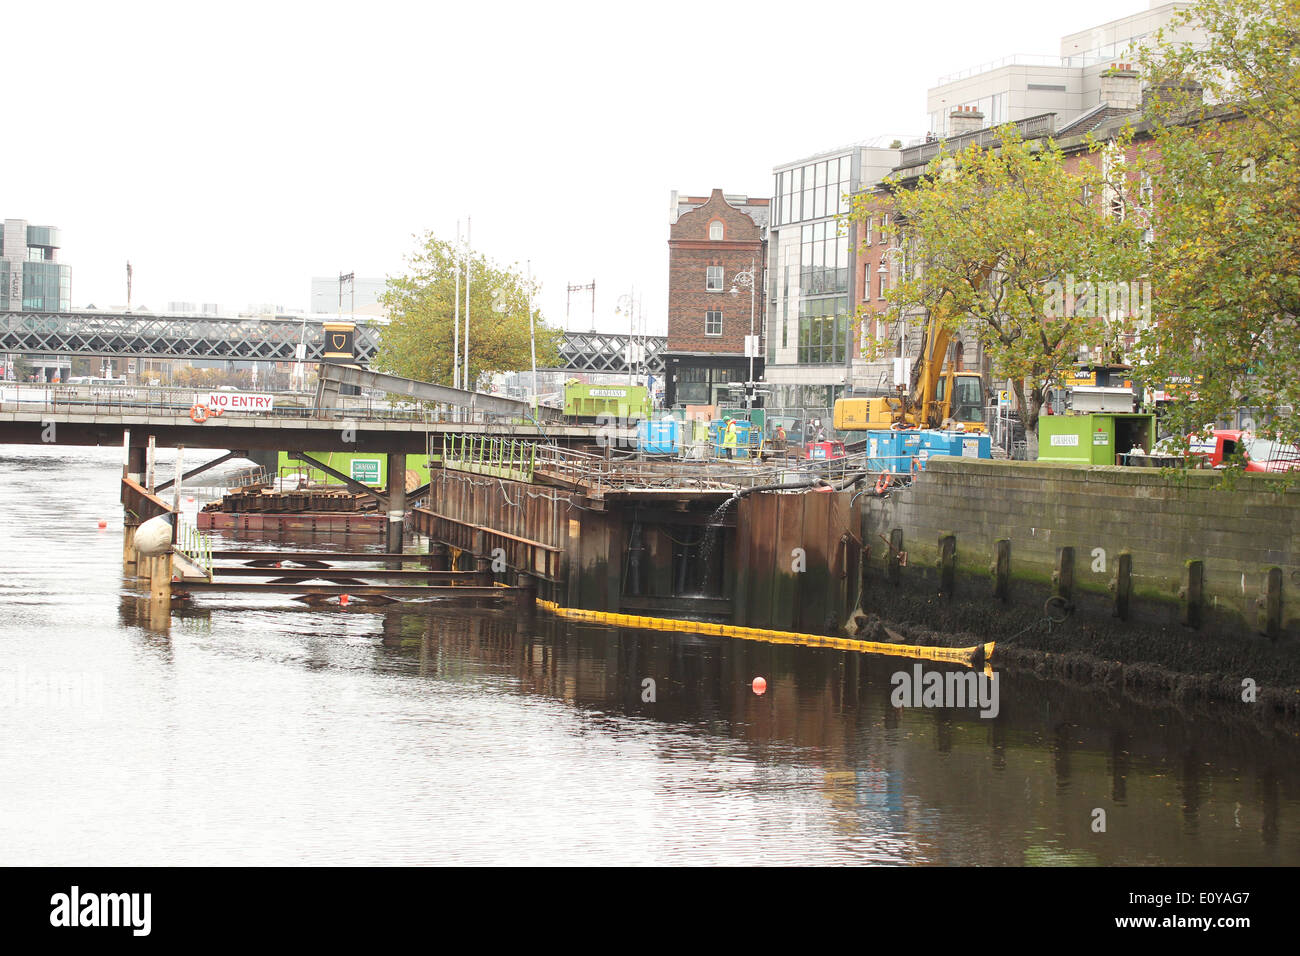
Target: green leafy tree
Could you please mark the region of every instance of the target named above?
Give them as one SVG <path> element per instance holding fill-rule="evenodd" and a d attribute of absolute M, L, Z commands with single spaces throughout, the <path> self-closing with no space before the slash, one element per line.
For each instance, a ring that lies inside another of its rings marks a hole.
<path fill-rule="evenodd" d="M 891 254 L 902 261 L 900 280 L 886 294 L 885 321 L 917 327 L 932 321 L 953 332 L 964 328 L 977 335 L 992 360 L 995 376 L 1010 379 L 1021 409 L 1031 453 L 1036 449 L 1037 425 L 1046 390 L 1077 358 L 1079 346 L 1115 342 L 1137 317 L 1130 293 L 1141 261 L 1141 223 L 1113 215 L 1106 197 L 1125 193 L 1128 173 L 1122 161 L 1124 142 L 1103 157 L 1099 146 L 1072 170 L 1054 141 L 1024 141 L 1013 124 L 998 130 L 999 145 L 992 148 L 971 146 L 952 157 L 941 153 L 914 184 L 888 183 L 893 217 Z M 862 220 L 878 212 L 879 197 L 857 196 L 850 216 Z M 1121 309 L 1116 307 L 1117 291 L 1125 292 Z"/>
<path fill-rule="evenodd" d="M 1157 277 L 1155 331 L 1144 342 L 1151 380 L 1160 383 L 1184 382 L 1184 394 L 1196 400 L 1173 403 L 1170 425 L 1183 434 L 1211 421 L 1231 422 L 1239 408 L 1250 408 L 1258 423 L 1269 419 L 1288 441 L 1300 440 L 1300 417 L 1286 412 L 1300 404 L 1300 5 L 1293 0 L 1202 0 L 1177 16 L 1172 27 L 1190 24 L 1203 30 L 1209 42 L 1195 46 L 1155 46 L 1143 55 L 1156 92 L 1145 107 L 1155 146 L 1146 163 L 1155 196 L 1151 271 Z"/>
<path fill-rule="evenodd" d="M 381 300 L 389 312 L 390 322 L 383 330 L 377 366 L 405 377 L 451 385 L 455 353 L 456 251 L 453 244 L 428 233 L 419 239 L 420 246 L 408 259 L 407 274 L 390 279 Z M 528 299 L 538 289 L 535 280 L 530 288 L 517 266 L 502 268 L 480 254 L 466 261 L 463 256 L 460 280 L 460 346 L 464 355 L 466 271 L 470 277 L 470 382 L 478 384 L 484 375 L 531 368 Z M 538 367 L 558 366 L 562 332 L 545 324 L 534 307 Z"/>

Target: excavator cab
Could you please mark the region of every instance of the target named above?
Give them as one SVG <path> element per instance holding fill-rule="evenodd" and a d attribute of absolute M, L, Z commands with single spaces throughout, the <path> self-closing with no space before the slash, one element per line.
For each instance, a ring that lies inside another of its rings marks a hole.
<path fill-rule="evenodd" d="M 962 423 L 968 431 L 984 430 L 984 395 L 982 382 L 980 374 L 948 371 L 938 379 L 935 400 L 942 413 L 940 417 Z"/>

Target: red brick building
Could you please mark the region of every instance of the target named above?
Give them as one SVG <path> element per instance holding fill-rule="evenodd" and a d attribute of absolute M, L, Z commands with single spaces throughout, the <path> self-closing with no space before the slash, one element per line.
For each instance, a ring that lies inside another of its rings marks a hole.
<path fill-rule="evenodd" d="M 666 406 L 745 401 L 743 387 L 732 390 L 731 385 L 748 381 L 751 361 L 745 350 L 746 337 L 753 333 L 760 341 L 752 363 L 755 380 L 761 379 L 764 370 L 763 331 L 766 247 L 770 199 L 726 194 L 716 188 L 709 197 L 679 197 L 673 193 L 673 217 L 669 241 L 669 280 L 665 398 Z"/>

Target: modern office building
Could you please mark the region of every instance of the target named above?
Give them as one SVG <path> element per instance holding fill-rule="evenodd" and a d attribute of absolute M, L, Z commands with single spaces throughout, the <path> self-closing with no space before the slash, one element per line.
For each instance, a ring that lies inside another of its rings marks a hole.
<path fill-rule="evenodd" d="M 30 224 L 23 220 L 5 219 L 0 237 L 0 311 L 67 312 L 71 309 L 70 266 L 57 261 L 61 238 L 58 228 Z M 42 381 L 64 381 L 69 377 L 71 362 L 67 356 L 47 355 L 24 355 L 21 360 L 26 367 L 23 377 L 34 377 Z M 3 363 L 3 375 L 7 378 L 16 377 L 15 356 L 8 356 Z"/>
<path fill-rule="evenodd" d="M 1190 28 L 1168 29 L 1176 12 L 1192 6 L 1189 2 L 1151 2 L 1148 10 L 1061 37 L 1057 56 L 1012 55 L 939 78 L 938 84 L 927 91 L 930 137 L 939 139 L 984 126 L 995 126 L 1049 113 L 1055 114 L 1058 129 L 1098 106 L 1103 98 L 1103 75 L 1114 63 L 1136 63 L 1138 45 L 1155 42 L 1157 30 L 1167 28 L 1164 44 L 1195 43 L 1204 37 Z"/>
<path fill-rule="evenodd" d="M 716 190 L 706 197 L 681 197 L 672 192 L 669 246 L 669 282 L 664 401 L 665 405 L 743 403 L 751 366 L 755 381 L 762 377 L 765 366 L 761 344 L 764 312 L 764 268 L 770 201 Z"/>
<path fill-rule="evenodd" d="M 857 225 L 841 219 L 849 213 L 851 196 L 879 182 L 899 161 L 899 149 L 856 144 L 777 166 L 774 170 L 774 194 L 768 244 L 766 374 L 769 407 L 828 407 L 849 388 L 865 384 L 871 373 L 860 358 L 860 324 L 855 318 L 862 294 L 857 280 L 863 235 Z"/>
<path fill-rule="evenodd" d="M 61 241 L 60 232 L 56 227 L 32 225 L 22 220 L 6 219 L 0 241 L 0 309 L 18 311 L 66 312 L 71 309 L 70 266 L 57 261 Z"/>

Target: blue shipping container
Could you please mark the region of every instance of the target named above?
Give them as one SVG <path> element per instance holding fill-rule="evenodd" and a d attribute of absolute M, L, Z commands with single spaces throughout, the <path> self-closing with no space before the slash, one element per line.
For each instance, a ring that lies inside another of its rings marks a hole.
<path fill-rule="evenodd" d="M 917 455 L 919 469 L 923 470 L 929 457 L 934 456 L 944 456 L 991 459 L 991 437 L 987 434 L 926 430 L 918 433 L 921 440 L 921 445 Z"/>
<path fill-rule="evenodd" d="M 638 423 L 637 430 L 638 446 L 641 451 L 650 454 L 675 454 L 679 451 L 681 443 L 680 435 L 682 423 L 675 419 L 665 419 L 663 420 L 644 420 Z"/>

